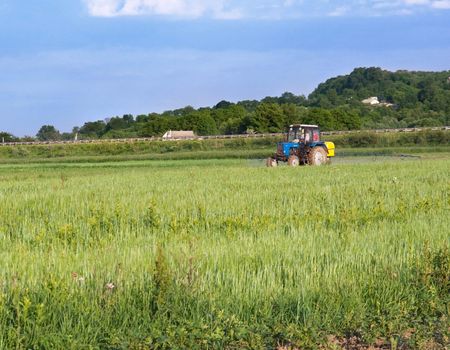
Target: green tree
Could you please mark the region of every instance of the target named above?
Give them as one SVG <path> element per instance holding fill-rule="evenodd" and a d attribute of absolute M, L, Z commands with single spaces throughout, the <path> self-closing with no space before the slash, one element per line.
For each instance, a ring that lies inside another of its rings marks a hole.
<path fill-rule="evenodd" d="M 255 122 L 256 120 L 255 130 L 262 133 L 267 132 L 275 133 L 284 130 L 286 123 L 283 112 L 282 108 L 278 104 L 272 103 L 261 103 L 256 109 L 254 116 Z"/>
<path fill-rule="evenodd" d="M 284 92 L 278 100 L 279 103 L 282 104 L 291 104 L 299 106 L 303 106 L 305 105 L 307 101 L 305 96 L 303 95 L 297 96 L 292 93 L 288 92 Z"/>
<path fill-rule="evenodd" d="M 138 115 L 136 118 L 136 122 L 139 123 L 144 123 L 149 121 L 150 119 L 150 115 Z"/>
<path fill-rule="evenodd" d="M 179 129 L 175 125 L 171 124 L 171 120 L 170 117 L 152 116 L 148 122 L 144 124 L 143 128 L 139 132 L 139 136 L 146 137 L 163 136 L 168 130 L 173 129 Z"/>
<path fill-rule="evenodd" d="M 130 127 L 134 121 L 134 120 L 133 116 L 129 115 L 125 115 L 122 117 L 114 117 L 109 120 L 106 126 L 105 131 L 114 130 L 121 130 L 126 129 Z"/>
<path fill-rule="evenodd" d="M 18 141 L 18 138 L 11 134 L 7 132 L 0 132 L 0 142 L 13 142 Z"/>
<path fill-rule="evenodd" d="M 215 120 L 219 133 L 224 134 L 234 134 L 239 132 L 239 125 L 243 119 L 246 114 L 245 110 L 242 106 L 236 105 L 230 105 L 224 108 L 216 109 L 211 110 L 211 117 Z"/>
<path fill-rule="evenodd" d="M 65 141 L 69 141 L 74 140 L 75 136 L 76 135 L 70 132 L 64 132 L 63 134 L 62 132 L 60 139 Z"/>
<path fill-rule="evenodd" d="M 99 120 L 99 121 L 85 123 L 79 130 L 79 134 L 84 136 L 88 138 L 97 138 L 102 136 L 105 132 L 106 127 L 106 123 L 103 121 Z"/>
<path fill-rule="evenodd" d="M 234 104 L 230 102 L 225 100 L 223 100 L 221 101 L 214 106 L 213 109 L 222 109 L 227 108 L 233 105 Z"/>
<path fill-rule="evenodd" d="M 182 121 L 182 125 L 184 129 L 188 130 L 192 130 L 199 135 L 213 135 L 218 133 L 217 127 L 215 122 L 211 115 L 209 110 L 205 109 L 200 111 L 195 111 L 186 116 Z"/>
<path fill-rule="evenodd" d="M 54 141 L 59 140 L 61 139 L 61 135 L 60 133 L 54 126 L 50 125 L 43 125 L 39 130 L 36 136 L 40 141 Z"/>
<path fill-rule="evenodd" d="M 339 107 L 335 109 L 331 110 L 333 121 L 329 126 L 330 129 L 339 130 L 353 130 L 361 128 L 361 119 L 357 111 L 345 106 L 343 107 Z"/>
<path fill-rule="evenodd" d="M 331 130 L 335 129 L 335 119 L 332 114 L 330 110 L 325 109 L 321 108 L 313 108 L 308 110 L 308 114 L 307 114 L 305 122 L 308 124 L 314 124 L 319 125 L 322 130 Z"/>
<path fill-rule="evenodd" d="M 259 104 L 260 104 L 260 102 L 255 100 L 245 100 L 237 103 L 237 105 L 241 106 L 248 112 L 254 112 Z"/>
<path fill-rule="evenodd" d="M 289 125 L 297 123 L 301 123 L 301 122 L 304 118 L 304 116 L 307 111 L 307 108 L 290 103 L 288 104 L 284 104 L 280 107 L 282 108 L 285 122 L 286 125 Z"/>

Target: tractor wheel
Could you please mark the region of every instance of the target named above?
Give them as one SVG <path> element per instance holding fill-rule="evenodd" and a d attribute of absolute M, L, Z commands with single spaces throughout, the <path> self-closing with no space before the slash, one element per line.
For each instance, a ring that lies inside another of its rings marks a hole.
<path fill-rule="evenodd" d="M 288 161 L 288 165 L 292 167 L 296 167 L 299 166 L 300 162 L 298 157 L 295 155 L 291 155 L 290 157 L 289 155 Z"/>
<path fill-rule="evenodd" d="M 277 163 L 276 159 L 270 157 L 268 158 L 267 158 L 266 162 L 266 166 L 269 167 L 277 167 L 278 164 Z"/>
<path fill-rule="evenodd" d="M 324 148 L 320 147 L 315 147 L 310 150 L 310 151 L 308 155 L 308 164 L 314 166 L 318 166 L 326 164 L 328 161 L 327 153 Z"/>

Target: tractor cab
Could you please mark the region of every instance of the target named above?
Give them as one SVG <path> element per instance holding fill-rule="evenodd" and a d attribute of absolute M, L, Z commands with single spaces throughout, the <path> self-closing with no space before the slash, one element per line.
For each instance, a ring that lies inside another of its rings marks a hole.
<path fill-rule="evenodd" d="M 316 125 L 306 125 L 296 124 L 290 126 L 286 134 L 286 142 L 299 143 L 301 142 L 307 144 L 320 141 L 320 128 Z"/>
<path fill-rule="evenodd" d="M 320 131 L 320 128 L 316 125 L 294 124 L 289 126 L 286 133 L 284 142 L 279 142 L 277 145 L 277 151 L 275 155 L 267 160 L 267 166 L 276 166 L 279 161 L 286 162 L 291 166 L 295 166 L 307 164 L 314 165 L 320 165 L 328 162 L 330 158 L 334 156 L 334 144 L 331 142 L 321 142 Z"/>

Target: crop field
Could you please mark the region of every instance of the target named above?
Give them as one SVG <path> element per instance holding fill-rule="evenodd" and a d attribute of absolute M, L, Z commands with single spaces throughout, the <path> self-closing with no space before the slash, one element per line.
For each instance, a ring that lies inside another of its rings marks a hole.
<path fill-rule="evenodd" d="M 273 153 L 276 142 L 281 141 L 282 137 L 266 137 L 262 138 L 219 139 L 201 140 L 167 141 L 105 142 L 82 144 L 62 144 L 3 146 L 0 142 L 0 164 L 49 163 L 91 163 L 119 161 L 168 160 L 223 159 L 256 159 L 265 158 Z M 407 153 L 419 153 L 424 154 L 450 152 L 450 131 L 430 131 L 425 131 L 405 133 L 373 133 L 365 132 L 343 135 L 329 135 L 324 138 L 328 141 L 335 142 L 340 155 L 364 154 L 369 155 L 389 155 Z"/>
<path fill-rule="evenodd" d="M 262 161 L 237 159 L 142 161 L 108 163 L 0 164 L 0 349 L 335 349 L 364 346 L 395 349 L 446 349 L 450 343 L 450 157 L 444 155 L 433 159 L 411 158 L 379 161 L 339 162 L 325 167 L 265 168 Z"/>

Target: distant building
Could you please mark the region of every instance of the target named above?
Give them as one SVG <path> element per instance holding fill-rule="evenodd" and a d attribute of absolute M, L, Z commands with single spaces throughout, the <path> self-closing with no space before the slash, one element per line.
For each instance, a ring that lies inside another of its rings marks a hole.
<path fill-rule="evenodd" d="M 163 140 L 189 139 L 197 137 L 193 131 L 175 131 L 169 130 L 163 136 Z"/>
<path fill-rule="evenodd" d="M 365 104 L 373 106 L 388 107 L 393 107 L 394 105 L 394 104 L 386 102 L 380 102 L 378 98 L 379 97 L 370 97 L 361 101 L 364 105 Z"/>
<path fill-rule="evenodd" d="M 361 101 L 363 104 L 374 105 L 378 105 L 380 104 L 380 100 L 379 102 L 378 97 L 370 97 Z"/>

